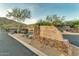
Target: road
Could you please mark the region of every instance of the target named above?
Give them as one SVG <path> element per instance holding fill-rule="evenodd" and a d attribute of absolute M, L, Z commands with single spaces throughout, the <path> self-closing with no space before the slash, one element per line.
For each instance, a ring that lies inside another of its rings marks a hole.
<path fill-rule="evenodd" d="M 79 35 L 63 35 L 64 38 L 69 40 L 70 43 L 79 47 Z"/>
<path fill-rule="evenodd" d="M 0 56 L 36 56 L 36 54 L 31 51 L 27 48 L 25 47 L 17 41 L 8 35 L 8 33 L 3 30 L 0 29 Z"/>

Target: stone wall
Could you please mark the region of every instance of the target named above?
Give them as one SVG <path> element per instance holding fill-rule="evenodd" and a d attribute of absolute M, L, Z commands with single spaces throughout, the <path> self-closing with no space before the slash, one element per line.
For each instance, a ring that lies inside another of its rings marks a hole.
<path fill-rule="evenodd" d="M 36 40 L 42 44 L 42 47 L 47 47 L 47 46 L 51 48 L 54 47 L 63 54 L 66 55 L 71 55 L 73 53 L 71 53 L 69 41 L 65 40 L 64 41 L 60 31 L 55 27 L 53 26 L 35 26 L 33 35 L 33 39 Z M 53 53 L 53 52 L 52 51 L 52 53 Z"/>
<path fill-rule="evenodd" d="M 63 39 L 63 38 L 60 31 L 55 27 L 53 26 L 40 26 L 40 36 L 43 37 L 49 38 L 53 40 L 58 40 L 62 41 Z"/>

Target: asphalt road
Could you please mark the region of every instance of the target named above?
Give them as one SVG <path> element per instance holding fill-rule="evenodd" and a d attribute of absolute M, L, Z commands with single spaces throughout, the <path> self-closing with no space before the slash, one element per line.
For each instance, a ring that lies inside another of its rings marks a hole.
<path fill-rule="evenodd" d="M 70 43 L 79 47 L 79 35 L 63 35 L 64 38 L 69 40 Z"/>
<path fill-rule="evenodd" d="M 27 48 L 25 47 L 17 41 L 8 35 L 8 33 L 3 30 L 0 29 L 0 56 L 36 56 L 36 54 L 31 51 Z"/>

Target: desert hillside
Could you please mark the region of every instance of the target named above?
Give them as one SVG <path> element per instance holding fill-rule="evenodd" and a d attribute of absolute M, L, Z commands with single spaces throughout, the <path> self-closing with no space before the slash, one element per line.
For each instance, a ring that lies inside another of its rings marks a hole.
<path fill-rule="evenodd" d="M 25 24 L 16 22 L 16 21 L 9 19 L 8 19 L 4 17 L 0 17 L 0 27 L 4 27 L 5 29 L 5 27 L 9 28 L 16 27 L 17 29 L 18 24 L 22 25 L 20 26 L 22 27 L 26 27 L 28 25 Z"/>

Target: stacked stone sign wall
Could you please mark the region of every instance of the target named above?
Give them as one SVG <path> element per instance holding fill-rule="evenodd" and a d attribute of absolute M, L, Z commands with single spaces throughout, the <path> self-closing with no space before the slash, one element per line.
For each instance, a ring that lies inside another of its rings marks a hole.
<path fill-rule="evenodd" d="M 53 26 L 35 26 L 33 35 L 33 39 L 39 41 L 42 45 L 42 47 L 46 47 L 47 46 L 52 48 L 53 47 L 54 47 L 63 54 L 66 55 L 71 55 L 71 53 L 69 41 L 65 40 L 64 41 L 60 31 L 55 27 Z M 52 51 L 52 53 L 53 53 L 53 52 Z"/>

